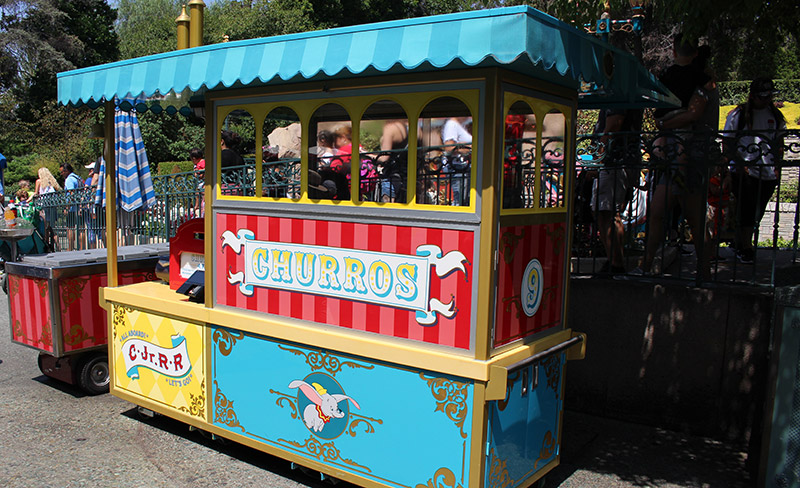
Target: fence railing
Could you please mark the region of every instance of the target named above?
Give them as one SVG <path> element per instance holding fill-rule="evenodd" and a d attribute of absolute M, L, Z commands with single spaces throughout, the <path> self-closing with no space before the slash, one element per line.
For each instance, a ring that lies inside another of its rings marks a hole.
<path fill-rule="evenodd" d="M 719 133 L 626 133 L 582 135 L 577 138 L 577 160 L 575 177 L 567 179 L 557 164 L 557 177 L 541 183 L 540 200 L 554 194 L 565 196 L 564 181 L 574 181 L 572 205 L 573 219 L 572 271 L 576 276 L 611 274 L 628 278 L 669 279 L 698 283 L 774 284 L 777 267 L 797 263 L 800 216 L 797 203 L 800 199 L 800 130 L 787 130 L 780 137 L 756 132 L 733 134 Z M 175 234 L 180 223 L 204 213 L 202 172 L 153 176 L 156 204 L 145 210 L 118 213 L 118 242 L 129 245 L 165 241 Z M 103 208 L 95 203 L 95 187 L 36 196 L 34 204 L 40 209 L 44 237 L 56 251 L 104 246 L 105 218 Z M 535 181 L 532 163 L 536 148 L 528 148 L 529 158 L 519 157 L 522 208 L 532 207 Z M 282 173 L 272 181 L 274 171 L 296 170 L 297 160 L 271 165 L 264 184 L 285 184 L 287 177 Z M 763 165 L 762 156 L 772 157 L 773 165 Z M 462 178 L 468 186 L 466 175 L 455 173 L 447 178 Z M 621 260 L 607 259 L 619 248 Z M 229 181 L 228 185 L 248 187 L 248 183 Z M 254 171 L 249 164 L 238 172 Z M 541 178 L 549 175 L 542 169 Z"/>
<path fill-rule="evenodd" d="M 574 198 L 573 274 L 584 275 L 609 274 L 626 277 L 640 275 L 706 283 L 739 283 L 773 285 L 778 267 L 797 262 L 798 234 L 798 173 L 800 169 L 800 131 L 788 130 L 780 133 L 738 132 L 617 133 L 579 136 Z"/>
<path fill-rule="evenodd" d="M 118 210 L 117 214 L 118 242 L 122 245 L 135 245 L 168 241 L 176 233 L 179 226 L 189 219 L 202 216 L 204 209 L 202 171 L 152 176 L 156 203 L 148 208 L 129 212 Z M 35 197 L 32 204 L 38 209 L 39 228 L 46 250 L 61 251 L 105 247 L 105 209 L 96 199 L 96 186 L 43 194 Z"/>

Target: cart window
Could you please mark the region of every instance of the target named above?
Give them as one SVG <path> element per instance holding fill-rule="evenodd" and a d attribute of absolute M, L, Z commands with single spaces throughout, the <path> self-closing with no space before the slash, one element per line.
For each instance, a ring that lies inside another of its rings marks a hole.
<path fill-rule="evenodd" d="M 383 100 L 372 104 L 365 113 L 360 124 L 359 137 L 362 150 L 360 174 L 360 201 L 389 202 L 405 203 L 407 191 L 408 133 L 408 119 L 402 107 L 394 101 Z"/>
<path fill-rule="evenodd" d="M 468 206 L 470 195 L 470 181 L 472 146 L 472 114 L 464 103 L 454 97 L 443 97 L 430 102 L 421 113 L 418 124 L 417 189 L 417 204 Z"/>
<path fill-rule="evenodd" d="M 249 196 L 255 195 L 255 126 L 253 117 L 246 110 L 234 110 L 224 120 L 222 132 L 220 136 L 221 142 L 220 164 L 221 172 L 221 194 L 226 195 Z"/>
<path fill-rule="evenodd" d="M 300 199 L 301 135 L 302 131 L 298 115 L 289 107 L 279 107 L 272 110 L 265 119 L 263 129 L 262 166 L 262 195 L 267 197 Z"/>
<path fill-rule="evenodd" d="M 308 179 L 308 197 L 314 199 L 350 200 L 350 173 L 352 146 L 352 125 L 348 112 L 338 104 L 326 104 L 319 108 L 311 118 L 309 126 L 309 156 Z"/>
<path fill-rule="evenodd" d="M 535 163 L 536 125 L 535 116 L 530 106 L 525 102 L 517 101 L 510 107 L 505 120 L 505 131 L 503 170 L 503 208 L 535 208 Z"/>
<path fill-rule="evenodd" d="M 565 188 L 566 178 L 564 164 L 566 124 L 564 114 L 552 109 L 543 119 L 542 130 L 541 167 L 542 189 L 540 196 L 540 207 L 546 208 L 565 207 Z"/>

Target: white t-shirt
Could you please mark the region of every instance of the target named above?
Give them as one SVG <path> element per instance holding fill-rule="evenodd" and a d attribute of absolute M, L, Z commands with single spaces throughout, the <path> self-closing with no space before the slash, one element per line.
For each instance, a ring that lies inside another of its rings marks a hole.
<path fill-rule="evenodd" d="M 467 144 L 472 142 L 472 135 L 456 120 L 452 119 L 448 119 L 445 123 L 442 129 L 442 140 L 445 144 L 451 140 L 458 144 Z"/>
<path fill-rule="evenodd" d="M 743 130 L 750 130 L 763 131 L 765 138 L 754 135 L 744 135 L 736 139 L 736 144 L 739 154 L 744 161 L 757 166 L 748 166 L 749 174 L 754 177 L 766 180 L 777 180 L 775 169 L 774 155 L 770 152 L 771 145 L 779 135 L 778 130 L 786 128 L 783 121 L 778 121 L 768 106 L 764 109 L 753 109 L 753 128 L 744 126 Z M 725 131 L 732 131 L 729 135 L 738 128 L 741 111 L 738 107 L 728 114 L 724 128 Z M 760 146 L 760 150 L 755 149 Z"/>

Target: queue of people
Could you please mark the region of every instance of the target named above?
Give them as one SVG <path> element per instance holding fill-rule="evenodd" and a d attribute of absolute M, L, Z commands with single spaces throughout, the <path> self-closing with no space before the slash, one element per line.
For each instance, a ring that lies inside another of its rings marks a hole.
<path fill-rule="evenodd" d="M 752 264 L 755 259 L 754 229 L 758 226 L 776 186 L 782 154 L 785 119 L 774 103 L 775 87 L 771 79 L 762 77 L 753 80 L 749 88 L 748 100 L 729 113 L 723 131 L 723 145 L 718 144 L 719 98 L 715 74 L 708 64 L 710 47 L 700 46 L 681 34 L 674 38 L 673 52 L 674 62 L 659 78 L 678 98 L 682 106 L 676 110 L 663 109 L 655 111 L 655 124 L 659 132 L 651 147 L 645 148 L 641 139 L 641 112 L 634 110 L 601 110 L 595 136 L 602 163 L 600 170 L 594 173 L 595 181 L 591 205 L 597 223 L 598 235 L 609 260 L 601 271 L 616 274 L 628 272 L 635 275 L 649 274 L 666 236 L 677 233 L 680 219 L 688 223 L 701 280 L 711 279 L 711 260 L 719 259 L 716 246 L 729 228 L 733 228 L 733 238 L 728 237 L 736 258 L 741 264 Z M 638 267 L 626 271 L 623 258 L 624 232 L 621 214 L 632 199 L 632 190 L 648 191 L 645 252 Z M 643 185 L 639 178 L 643 151 L 649 156 L 647 180 Z"/>

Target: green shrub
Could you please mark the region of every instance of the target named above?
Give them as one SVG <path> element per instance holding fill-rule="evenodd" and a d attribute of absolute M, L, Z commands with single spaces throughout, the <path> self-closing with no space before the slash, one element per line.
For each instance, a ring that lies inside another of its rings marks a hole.
<path fill-rule="evenodd" d="M 793 240 L 784 238 L 779 236 L 777 242 L 776 247 L 780 249 L 790 249 L 794 248 L 794 244 Z M 758 242 L 758 247 L 763 248 L 773 248 L 773 239 L 766 239 Z"/>
<path fill-rule="evenodd" d="M 192 161 L 165 161 L 158 164 L 157 173 L 159 175 L 167 175 L 171 174 L 176 173 L 190 172 L 194 170 L 194 166 Z M 177 166 L 177 171 L 174 170 Z"/>
<path fill-rule="evenodd" d="M 773 195 L 772 200 L 774 202 L 779 195 L 781 203 L 797 203 L 798 199 L 798 181 L 782 181 L 781 184 L 780 191 Z"/>
<path fill-rule="evenodd" d="M 718 83 L 720 99 L 720 105 L 737 105 L 746 101 L 748 96 L 751 81 L 728 81 Z M 775 98 L 776 101 L 780 101 L 800 103 L 800 79 L 777 79 L 775 82 L 776 87 L 780 92 Z"/>

